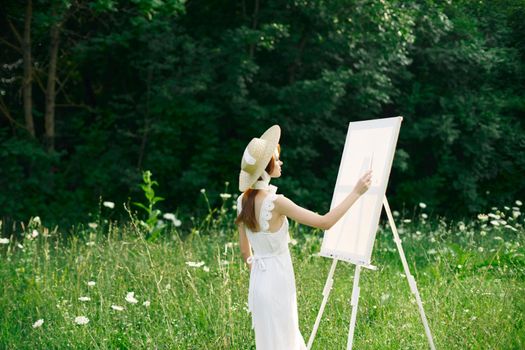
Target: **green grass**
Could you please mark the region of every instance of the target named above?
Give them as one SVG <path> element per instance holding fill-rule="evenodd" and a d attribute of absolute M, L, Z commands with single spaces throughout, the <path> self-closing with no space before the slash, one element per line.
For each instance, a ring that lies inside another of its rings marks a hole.
<path fill-rule="evenodd" d="M 37 227 L 41 235 L 33 239 L 22 240 L 23 250 L 14 241 L 0 246 L 2 261 L 0 269 L 0 348 L 5 349 L 255 349 L 254 336 L 247 308 L 249 272 L 241 260 L 231 213 L 226 212 L 210 225 L 182 230 L 172 229 L 157 242 L 146 242 L 131 224 L 108 223 L 95 229 L 79 227 L 69 239 L 60 239 L 60 232 Z M 396 221 L 410 270 L 415 278 L 437 349 L 525 349 L 525 232 L 521 221 L 511 219 L 506 218 L 515 230 L 480 222 L 452 224 L 440 219 L 405 223 L 397 216 Z M 355 349 L 426 349 L 428 345 L 414 297 L 411 293 L 390 231 L 382 223 L 376 237 L 372 261 L 378 271 L 362 269 L 360 283 L 361 290 L 354 342 Z M 321 232 L 291 222 L 291 233 L 298 243 L 290 246 L 296 277 L 301 332 L 307 342 L 322 300 L 322 292 L 332 260 L 317 256 L 321 243 Z M 335 272 L 334 285 L 314 345 L 314 349 L 346 349 L 351 310 L 350 303 L 354 266 L 340 261 Z M 88 316 L 89 324 L 76 325 L 75 316 Z M 131 304 L 124 299 L 132 290 L 139 303 Z M 190 267 L 189 262 L 204 261 L 204 267 Z M 39 319 L 45 319 L 42 327 L 31 327 Z M 124 306 L 124 311 L 112 310 L 111 305 Z M 89 296 L 91 301 L 78 301 L 80 296 Z M 87 281 L 96 281 L 95 286 L 88 286 Z M 148 299 L 151 306 L 142 305 Z"/>

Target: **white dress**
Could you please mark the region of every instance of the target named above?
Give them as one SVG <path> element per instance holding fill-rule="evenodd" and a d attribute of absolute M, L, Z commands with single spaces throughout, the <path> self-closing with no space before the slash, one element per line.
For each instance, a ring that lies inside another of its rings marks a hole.
<path fill-rule="evenodd" d="M 252 327 L 255 331 L 256 350 L 302 350 L 307 348 L 299 329 L 295 280 L 294 272 L 288 244 L 290 240 L 288 229 L 288 218 L 284 217 L 284 222 L 277 232 L 268 232 L 269 225 L 268 221 L 271 217 L 275 199 L 280 195 L 276 194 L 277 186 L 269 185 L 269 194 L 262 200 L 259 227 L 263 230 L 258 232 L 252 232 L 245 226 L 247 236 L 254 253 L 250 258 L 252 265 L 248 297 L 248 304 L 252 317 Z M 242 194 L 237 198 L 237 210 L 239 215 L 241 210 Z"/>

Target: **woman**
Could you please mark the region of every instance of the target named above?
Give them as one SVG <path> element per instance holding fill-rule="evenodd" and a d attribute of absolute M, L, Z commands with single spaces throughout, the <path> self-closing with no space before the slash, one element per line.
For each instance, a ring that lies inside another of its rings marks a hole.
<path fill-rule="evenodd" d="M 242 193 L 237 200 L 237 208 L 238 216 L 235 222 L 238 226 L 240 237 L 240 247 L 243 258 L 250 268 L 250 281 L 248 297 L 249 310 L 252 314 L 252 326 L 255 332 L 256 346 L 257 350 L 292 350 L 307 349 L 299 329 L 294 271 L 288 246 L 290 239 L 288 228 L 288 217 L 302 224 L 326 230 L 332 227 L 369 187 L 371 182 L 371 171 L 367 172 L 358 182 L 353 191 L 340 204 L 325 215 L 320 215 L 297 205 L 292 201 L 281 194 L 276 193 L 277 187 L 269 184 L 270 178 L 281 177 L 281 167 L 283 163 L 280 159 L 280 126 L 274 125 L 259 138 L 253 138 L 244 151 L 239 178 L 239 189 Z M 251 254 L 253 247 L 254 255 Z"/>

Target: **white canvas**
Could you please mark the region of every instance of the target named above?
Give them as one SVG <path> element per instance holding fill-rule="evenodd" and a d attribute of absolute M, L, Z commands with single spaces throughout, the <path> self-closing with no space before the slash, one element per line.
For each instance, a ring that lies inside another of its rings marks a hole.
<path fill-rule="evenodd" d="M 380 215 L 392 164 L 401 123 L 403 117 L 395 117 L 354 122 L 350 122 L 331 205 L 331 209 L 340 204 L 344 199 L 354 188 L 358 180 L 370 167 L 373 171 L 371 187 L 359 198 L 338 222 L 325 232 L 319 255 L 347 261 L 359 265 L 369 265 L 376 232 L 378 227 Z"/>

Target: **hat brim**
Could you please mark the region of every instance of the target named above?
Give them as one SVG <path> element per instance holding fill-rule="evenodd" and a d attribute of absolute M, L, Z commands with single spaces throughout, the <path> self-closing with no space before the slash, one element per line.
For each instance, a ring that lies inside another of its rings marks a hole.
<path fill-rule="evenodd" d="M 276 149 L 280 139 L 281 131 L 279 125 L 273 125 L 261 135 L 260 139 L 267 141 L 267 145 L 261 157 L 258 165 L 255 171 L 251 174 L 244 171 L 241 171 L 239 175 L 239 190 L 242 192 L 246 191 L 252 184 L 256 182 L 258 178 L 262 175 L 264 171 Z"/>

